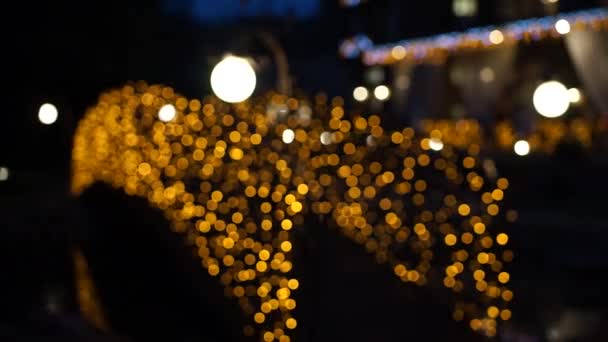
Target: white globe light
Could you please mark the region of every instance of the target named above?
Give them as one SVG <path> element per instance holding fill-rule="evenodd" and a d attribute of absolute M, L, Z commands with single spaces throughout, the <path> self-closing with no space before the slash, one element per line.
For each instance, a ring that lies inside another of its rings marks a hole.
<path fill-rule="evenodd" d="M 353 94 L 354 99 L 359 102 L 362 102 L 368 99 L 369 93 L 369 92 L 365 87 L 359 86 L 354 89 Z"/>
<path fill-rule="evenodd" d="M 293 130 L 289 129 L 285 129 L 287 130 L 284 130 L 282 135 L 282 139 L 284 143 L 289 144 L 293 142 L 295 138 L 295 134 Z"/>
<path fill-rule="evenodd" d="M 374 95 L 378 100 L 383 101 L 387 100 L 390 96 L 390 90 L 387 86 L 383 85 L 379 85 L 381 86 L 377 86 L 374 90 Z"/>
<path fill-rule="evenodd" d="M 56 121 L 58 117 L 58 111 L 56 107 L 52 104 L 48 103 L 44 103 L 39 109 L 38 116 L 40 122 L 46 125 L 50 125 L 56 122 Z"/>
<path fill-rule="evenodd" d="M 256 75 L 254 69 L 246 59 L 233 56 L 228 56 L 218 63 L 211 72 L 211 86 L 215 95 L 225 102 L 236 103 L 244 101 L 250 97 L 255 90 L 256 82 Z"/>
<path fill-rule="evenodd" d="M 574 104 L 580 103 L 582 99 L 582 95 L 580 90 L 576 88 L 572 88 L 568 90 L 570 102 Z"/>
<path fill-rule="evenodd" d="M 555 118 L 561 116 L 566 113 L 570 106 L 570 95 L 568 90 L 562 83 L 555 81 L 552 81 L 541 84 L 534 93 L 533 100 L 534 107 L 540 115 L 549 118 Z"/>
<path fill-rule="evenodd" d="M 432 150 L 436 151 L 440 151 L 444 148 L 444 144 L 443 143 L 440 139 L 432 138 L 429 142 L 429 146 Z"/>
<path fill-rule="evenodd" d="M 176 115 L 176 109 L 173 105 L 169 104 L 164 104 L 160 109 L 158 113 L 158 116 L 160 120 L 164 122 L 168 122 L 174 119 Z"/>
<path fill-rule="evenodd" d="M 524 140 L 518 140 L 514 145 L 514 150 L 517 155 L 521 156 L 525 156 L 529 154 L 530 152 L 530 146 L 528 142 Z"/>
<path fill-rule="evenodd" d="M 558 33 L 562 35 L 568 34 L 571 30 L 571 26 L 567 19 L 561 19 L 557 21 L 555 25 L 555 28 Z"/>

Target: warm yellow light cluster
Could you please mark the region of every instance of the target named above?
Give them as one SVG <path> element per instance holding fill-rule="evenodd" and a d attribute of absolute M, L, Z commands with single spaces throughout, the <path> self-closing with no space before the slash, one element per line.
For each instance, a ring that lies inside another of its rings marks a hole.
<path fill-rule="evenodd" d="M 504 266 L 514 258 L 507 246 L 506 224 L 516 215 L 501 208 L 504 194 L 509 185 L 507 179 L 486 177 L 479 159 L 479 145 L 471 145 L 465 153 L 446 142 L 445 135 L 437 132 L 420 137 L 410 128 L 389 132 L 382 127 L 380 116 L 347 116 L 342 98 L 328 99 L 320 94 L 311 101 L 274 94 L 235 105 L 228 105 L 214 98 L 188 100 L 167 87 L 139 82 L 102 94 L 97 105 L 88 111 L 77 129 L 73 153 L 73 191 L 78 194 L 93 182 L 103 181 L 132 195 L 147 198 L 151 205 L 163 210 L 175 231 L 186 235 L 200 257 L 202 266 L 225 286 L 225 294 L 236 299 L 253 324 L 244 328 L 246 334 L 258 334 L 263 341 L 289 341 L 299 322 L 292 312 L 297 305 L 294 295 L 303 280 L 291 276 L 294 265 L 292 232 L 296 229 L 306 232 L 304 218 L 326 217 L 326 226 L 334 226 L 361 246 L 381 264 L 388 264 L 402 281 L 419 285 L 440 281 L 456 299 L 455 320 L 469 319 L 471 327 L 489 336 L 496 335 L 497 319 L 509 319 L 507 304 L 514 296 L 506 285 L 511 278 Z M 175 107 L 175 116 L 159 118 L 159 111 L 167 105 Z"/>
<path fill-rule="evenodd" d="M 534 125 L 534 130 L 525 136 L 518 135 L 511 122 L 506 121 L 500 122 L 494 127 L 494 132 L 490 135 L 496 139 L 488 141 L 480 124 L 475 119 L 447 120 L 424 120 L 421 126 L 424 133 L 430 136 L 434 134 L 441 136 L 442 141 L 461 149 L 478 150 L 482 145 L 488 148 L 494 146 L 506 151 L 512 151 L 515 144 L 518 140 L 522 139 L 528 143 L 532 151 L 550 154 L 554 152 L 560 143 L 567 140 L 575 141 L 585 148 L 591 148 L 593 144 L 593 138 L 608 135 L 608 123 L 604 120 L 596 120 L 581 118 L 577 118 L 569 121 L 537 119 Z"/>
<path fill-rule="evenodd" d="M 603 9 L 588 10 L 552 17 L 548 17 L 540 20 L 551 21 L 554 23 L 541 25 L 538 20 L 526 20 L 514 22 L 501 27 L 488 28 L 488 27 L 471 29 L 465 32 L 446 33 L 435 36 L 402 41 L 394 44 L 386 44 L 363 50 L 363 62 L 367 65 L 384 65 L 402 62 L 419 63 L 444 63 L 450 55 L 471 52 L 478 52 L 492 49 L 503 46 L 511 46 L 522 43 L 527 44 L 548 39 L 556 39 L 575 30 L 608 31 L 608 13 Z"/>

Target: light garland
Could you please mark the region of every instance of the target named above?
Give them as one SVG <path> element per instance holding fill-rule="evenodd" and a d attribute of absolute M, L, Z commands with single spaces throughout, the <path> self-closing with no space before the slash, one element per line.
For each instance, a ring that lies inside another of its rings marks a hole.
<path fill-rule="evenodd" d="M 442 61 L 448 55 L 453 53 L 494 48 L 498 46 L 512 45 L 521 42 L 530 42 L 552 37 L 557 37 L 573 30 L 593 29 L 598 30 L 608 30 L 608 10 L 604 8 L 597 8 L 552 16 L 522 20 L 499 26 L 492 26 L 470 29 L 466 31 L 442 34 L 425 38 L 410 39 L 399 42 L 369 47 L 369 44 L 359 45 L 347 40 L 342 43 L 340 50 L 343 57 L 348 58 L 357 58 L 361 53 L 364 65 L 376 65 L 389 64 L 404 60 L 415 62 L 430 61 Z"/>
<path fill-rule="evenodd" d="M 583 149 L 590 149 L 594 147 L 594 138 L 608 136 L 608 122 L 602 119 L 594 120 L 582 118 L 577 118 L 570 121 L 539 119 L 534 123 L 534 129 L 526 134 L 519 134 L 510 121 L 504 121 L 497 123 L 490 134 L 486 134 L 477 120 L 469 119 L 451 120 L 447 119 L 435 120 L 422 120 L 420 124 L 421 132 L 429 135 L 440 133 L 444 142 L 461 149 L 465 149 L 471 146 L 483 146 L 486 151 L 492 148 L 499 150 L 511 152 L 515 143 L 520 139 L 526 140 L 529 144 L 532 152 L 547 154 L 551 154 L 555 152 L 559 144 L 568 139 L 579 144 Z M 492 139 L 484 138 L 491 135 Z"/>
<path fill-rule="evenodd" d="M 513 298 L 506 266 L 513 258 L 513 252 L 507 248 L 509 238 L 504 229 L 517 215 L 501 207 L 509 181 L 492 174 L 485 178 L 479 146 L 472 146 L 464 154 L 443 141 L 440 131 L 418 138 L 412 128 L 389 132 L 382 127 L 379 116 L 347 118 L 341 98 L 316 97 L 314 102 L 275 94 L 236 105 L 227 105 L 214 98 L 188 100 L 167 87 L 139 82 L 101 95 L 98 104 L 89 110 L 79 124 L 74 141 L 72 187 L 76 195 L 98 180 L 122 189 L 128 194 L 147 198 L 152 206 L 162 209 L 176 232 L 185 234 L 201 258 L 201 265 L 225 286 L 225 294 L 236 299 L 251 322 L 244 329 L 245 335 L 255 335 L 265 341 L 290 341 L 297 325 L 295 292 L 306 279 L 293 278 L 293 230 L 305 230 L 304 217 L 327 217 L 325 221 L 359 244 L 381 264 L 387 264 L 404 283 L 445 288 L 455 299 L 453 319 L 466 320 L 472 329 L 489 336 L 496 335 L 498 322 L 512 317 L 508 304 Z M 175 115 L 166 122 L 159 120 L 159 112 L 166 104 L 175 107 Z"/>

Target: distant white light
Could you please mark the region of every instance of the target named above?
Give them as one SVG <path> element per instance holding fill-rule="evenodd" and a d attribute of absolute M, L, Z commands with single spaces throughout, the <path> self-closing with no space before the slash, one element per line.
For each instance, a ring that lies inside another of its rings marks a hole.
<path fill-rule="evenodd" d="M 375 138 L 371 135 L 369 135 L 366 139 L 366 144 L 371 147 L 376 146 L 376 142 Z"/>
<path fill-rule="evenodd" d="M 390 96 L 390 90 L 387 86 L 383 85 L 379 85 L 381 86 L 377 86 L 374 90 L 374 95 L 376 98 L 377 99 L 381 101 L 386 101 Z"/>
<path fill-rule="evenodd" d="M 555 81 L 550 81 L 542 84 L 535 90 L 533 97 L 533 104 L 538 113 L 543 116 L 549 118 L 555 118 L 561 116 L 566 113 L 570 106 L 570 95 L 568 90 L 562 83 Z"/>
<path fill-rule="evenodd" d="M 226 102 L 233 103 L 241 102 L 247 100 L 254 92 L 256 85 L 256 75 L 253 68 L 247 59 L 233 56 L 228 56 L 218 63 L 211 72 L 211 86 L 213 91 L 217 97 Z"/>
<path fill-rule="evenodd" d="M 559 2 L 559 0 L 540 0 L 545 4 L 553 4 Z"/>
<path fill-rule="evenodd" d="M 494 70 L 490 67 L 484 67 L 480 72 L 480 79 L 485 83 L 490 83 L 494 81 L 495 79 L 495 74 Z"/>
<path fill-rule="evenodd" d="M 52 104 L 48 103 L 44 103 L 39 109 L 38 116 L 40 122 L 46 125 L 50 125 L 56 122 L 56 121 L 58 117 L 58 111 L 56 107 Z"/>
<path fill-rule="evenodd" d="M 4 181 L 8 180 L 9 176 L 9 169 L 6 167 L 0 167 L 0 181 Z"/>
<path fill-rule="evenodd" d="M 369 91 L 364 87 L 360 86 L 354 89 L 353 94 L 354 99 L 359 102 L 362 102 L 368 99 L 369 95 Z"/>
<path fill-rule="evenodd" d="M 323 145 L 327 145 L 331 144 L 331 133 L 326 131 L 320 134 L 320 140 Z"/>
<path fill-rule="evenodd" d="M 569 98 L 570 102 L 574 104 L 580 103 L 582 99 L 582 95 L 580 90 L 576 88 L 572 88 L 568 90 Z"/>
<path fill-rule="evenodd" d="M 411 81 L 410 77 L 407 75 L 399 75 L 396 80 L 395 82 L 395 86 L 397 89 L 404 90 L 408 89 L 410 87 Z"/>
<path fill-rule="evenodd" d="M 518 140 L 514 145 L 514 150 L 517 155 L 521 156 L 525 156 L 529 154 L 530 152 L 530 146 L 528 142 L 524 140 Z"/>
<path fill-rule="evenodd" d="M 454 14 L 459 17 L 471 17 L 477 15 L 478 7 L 477 0 L 453 0 L 453 6 L 452 6 Z"/>
<path fill-rule="evenodd" d="M 303 105 L 297 111 L 300 124 L 304 126 L 308 126 L 310 123 L 312 115 L 312 111 L 310 107 L 307 105 Z"/>
<path fill-rule="evenodd" d="M 285 129 L 282 134 L 282 138 L 283 142 L 287 144 L 291 144 L 294 140 L 295 139 L 295 135 L 294 131 L 290 129 Z"/>
<path fill-rule="evenodd" d="M 557 21 L 555 25 L 555 28 L 558 33 L 562 35 L 568 34 L 571 30 L 571 26 L 567 19 L 561 19 Z"/>
<path fill-rule="evenodd" d="M 430 148 L 435 151 L 440 151 L 444 148 L 444 144 L 443 143 L 440 139 L 432 138 L 431 140 L 430 138 L 429 144 Z"/>
<path fill-rule="evenodd" d="M 164 122 L 168 122 L 174 119 L 176 115 L 176 108 L 171 104 L 164 104 L 160 109 L 158 113 L 158 116 L 160 120 Z"/>
<path fill-rule="evenodd" d="M 498 45 L 504 42 L 504 34 L 499 30 L 494 30 L 490 33 L 489 38 L 490 42 L 495 45 Z"/>
<path fill-rule="evenodd" d="M 381 67 L 372 67 L 367 70 L 365 75 L 365 79 L 368 83 L 373 84 L 378 84 L 382 83 L 385 79 L 385 72 L 383 68 Z"/>

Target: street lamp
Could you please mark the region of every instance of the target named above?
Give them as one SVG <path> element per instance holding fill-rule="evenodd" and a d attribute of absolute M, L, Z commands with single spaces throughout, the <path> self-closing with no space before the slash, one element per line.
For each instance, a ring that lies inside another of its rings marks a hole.
<path fill-rule="evenodd" d="M 238 103 L 246 100 L 251 96 L 255 89 L 256 83 L 256 75 L 253 68 L 247 59 L 234 56 L 227 56 L 215 66 L 211 74 L 211 86 L 215 94 L 223 101 L 231 103 Z"/>

